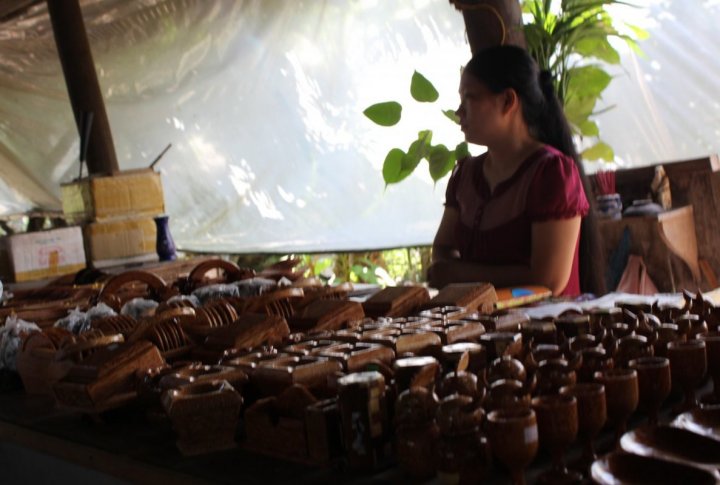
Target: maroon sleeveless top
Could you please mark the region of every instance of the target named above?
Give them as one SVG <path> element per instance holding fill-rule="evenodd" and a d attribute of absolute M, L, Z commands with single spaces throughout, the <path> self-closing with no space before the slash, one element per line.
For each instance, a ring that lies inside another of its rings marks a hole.
<path fill-rule="evenodd" d="M 589 206 L 575 162 L 569 157 L 552 147 L 546 145 L 535 152 L 526 159 L 511 177 L 503 181 L 491 192 L 482 168 L 487 154 L 459 161 L 448 182 L 446 193 L 446 206 L 458 209 L 459 217 L 455 235 L 458 242 L 461 259 L 489 265 L 529 265 L 531 253 L 531 227 L 534 222 L 572 218 L 576 216 L 586 216 Z M 579 273 L 579 244 L 576 244 L 570 277 L 562 295 L 573 296 L 580 294 Z"/>

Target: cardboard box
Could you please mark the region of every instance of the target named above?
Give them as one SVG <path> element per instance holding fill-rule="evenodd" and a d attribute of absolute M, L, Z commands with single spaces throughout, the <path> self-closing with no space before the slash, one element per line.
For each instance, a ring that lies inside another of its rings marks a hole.
<path fill-rule="evenodd" d="M 21 282 L 54 277 L 78 272 L 86 267 L 86 261 L 81 228 L 74 226 L 49 230 L 11 235 L 0 239 L 0 272 L 6 278 L 16 282 Z"/>
<path fill-rule="evenodd" d="M 61 186 L 61 195 L 64 213 L 67 218 L 77 221 L 103 221 L 115 218 L 149 216 L 153 216 L 164 213 L 164 197 L 160 174 L 150 169 L 123 171 L 115 176 L 91 176 Z"/>
<path fill-rule="evenodd" d="M 85 241 L 89 256 L 88 260 L 94 268 L 98 268 L 126 264 L 132 262 L 158 261 L 156 250 L 156 226 L 153 218 L 143 218 L 131 218 L 114 220 L 106 222 L 97 222 L 86 225 L 84 229 Z"/>

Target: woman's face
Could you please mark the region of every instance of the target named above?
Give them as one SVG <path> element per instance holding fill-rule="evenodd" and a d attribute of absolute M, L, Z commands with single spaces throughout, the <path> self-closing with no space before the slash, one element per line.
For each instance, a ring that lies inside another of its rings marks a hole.
<path fill-rule="evenodd" d="M 503 131 L 505 94 L 496 94 L 492 92 L 472 74 L 464 72 L 461 77 L 459 90 L 460 98 L 460 105 L 455 114 L 459 117 L 461 129 L 464 133 L 467 142 L 487 146 L 500 136 Z"/>

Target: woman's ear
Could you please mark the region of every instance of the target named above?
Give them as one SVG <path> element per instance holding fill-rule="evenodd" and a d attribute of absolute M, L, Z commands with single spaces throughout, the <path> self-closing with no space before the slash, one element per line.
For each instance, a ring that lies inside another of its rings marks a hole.
<path fill-rule="evenodd" d="M 503 103 L 502 110 L 503 114 L 507 114 L 515 110 L 518 110 L 520 106 L 520 101 L 516 91 L 512 88 L 508 88 L 503 91 L 503 95 L 502 99 Z"/>

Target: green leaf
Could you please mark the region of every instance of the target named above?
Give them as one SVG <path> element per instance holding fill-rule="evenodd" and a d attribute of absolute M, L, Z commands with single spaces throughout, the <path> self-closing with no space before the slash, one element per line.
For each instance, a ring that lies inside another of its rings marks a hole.
<path fill-rule="evenodd" d="M 566 101 L 564 108 L 566 116 L 571 123 L 578 126 L 592 114 L 598 97 L 588 96 L 582 97 L 574 96 Z"/>
<path fill-rule="evenodd" d="M 383 164 L 383 177 L 386 184 L 398 183 L 401 179 L 400 174 L 401 172 L 402 162 L 406 152 L 398 148 L 393 148 L 388 153 Z"/>
<path fill-rule="evenodd" d="M 596 65 L 588 65 L 584 66 L 572 68 L 567 71 L 568 80 L 568 91 L 573 93 L 574 96 L 581 97 L 599 97 L 602 92 L 611 82 L 612 78 L 606 71 Z"/>
<path fill-rule="evenodd" d="M 412 143 L 410 147 L 409 152 L 417 152 L 418 157 L 422 158 L 426 157 L 429 153 L 431 147 L 431 143 L 433 134 L 432 130 L 423 130 L 418 132 L 418 136 L 417 140 Z"/>
<path fill-rule="evenodd" d="M 393 126 L 399 122 L 401 118 L 402 107 L 398 102 L 392 101 L 377 103 L 364 110 L 363 114 L 376 124 L 383 126 Z"/>
<path fill-rule="evenodd" d="M 412 142 L 407 152 L 404 156 L 401 163 L 400 180 L 404 179 L 412 173 L 422 159 L 428 156 L 431 148 L 432 131 L 428 130 L 425 130 L 418 133 L 418 139 Z"/>
<path fill-rule="evenodd" d="M 646 30 L 638 26 L 633 25 L 629 24 L 625 24 L 625 26 L 629 28 L 633 33 L 636 39 L 636 40 L 641 41 L 646 40 L 650 37 L 650 33 Z"/>
<path fill-rule="evenodd" d="M 447 110 L 443 110 L 443 114 L 449 119 L 455 123 L 458 124 L 460 123 L 459 117 L 455 114 L 455 110 L 449 109 Z"/>
<path fill-rule="evenodd" d="M 612 148 L 604 142 L 600 141 L 594 145 L 582 151 L 581 155 L 583 159 L 590 161 L 595 160 L 603 159 L 607 161 L 612 161 L 614 158 L 614 152 Z"/>
<path fill-rule="evenodd" d="M 579 127 L 580 133 L 584 136 L 599 136 L 599 128 L 595 122 L 586 119 L 578 124 L 578 129 Z"/>
<path fill-rule="evenodd" d="M 438 92 L 430 81 L 417 71 L 415 71 L 412 77 L 410 91 L 413 98 L 420 102 L 433 102 L 437 100 L 439 96 Z"/>
<path fill-rule="evenodd" d="M 574 51 L 579 54 L 585 57 L 594 57 L 610 64 L 618 64 L 620 61 L 620 56 L 616 49 L 615 50 L 605 37 L 587 37 L 578 41 L 575 46 Z"/>
<path fill-rule="evenodd" d="M 330 257 L 325 257 L 318 260 L 314 265 L 313 271 L 313 275 L 316 276 L 320 275 L 324 271 L 329 268 L 331 268 L 334 263 L 333 259 Z"/>
<path fill-rule="evenodd" d="M 626 43 L 631 49 L 636 54 L 642 58 L 647 59 L 648 57 L 639 45 L 638 43 L 631 39 L 625 39 Z"/>
<path fill-rule="evenodd" d="M 440 144 L 432 147 L 428 158 L 429 166 L 429 172 L 434 182 L 442 178 L 451 171 L 455 163 L 455 158 L 453 153 L 444 145 Z"/>
<path fill-rule="evenodd" d="M 466 142 L 462 142 L 456 146 L 454 153 L 455 153 L 455 159 L 457 160 L 461 160 L 465 158 L 470 156 L 470 151 L 469 153 L 468 145 Z"/>

